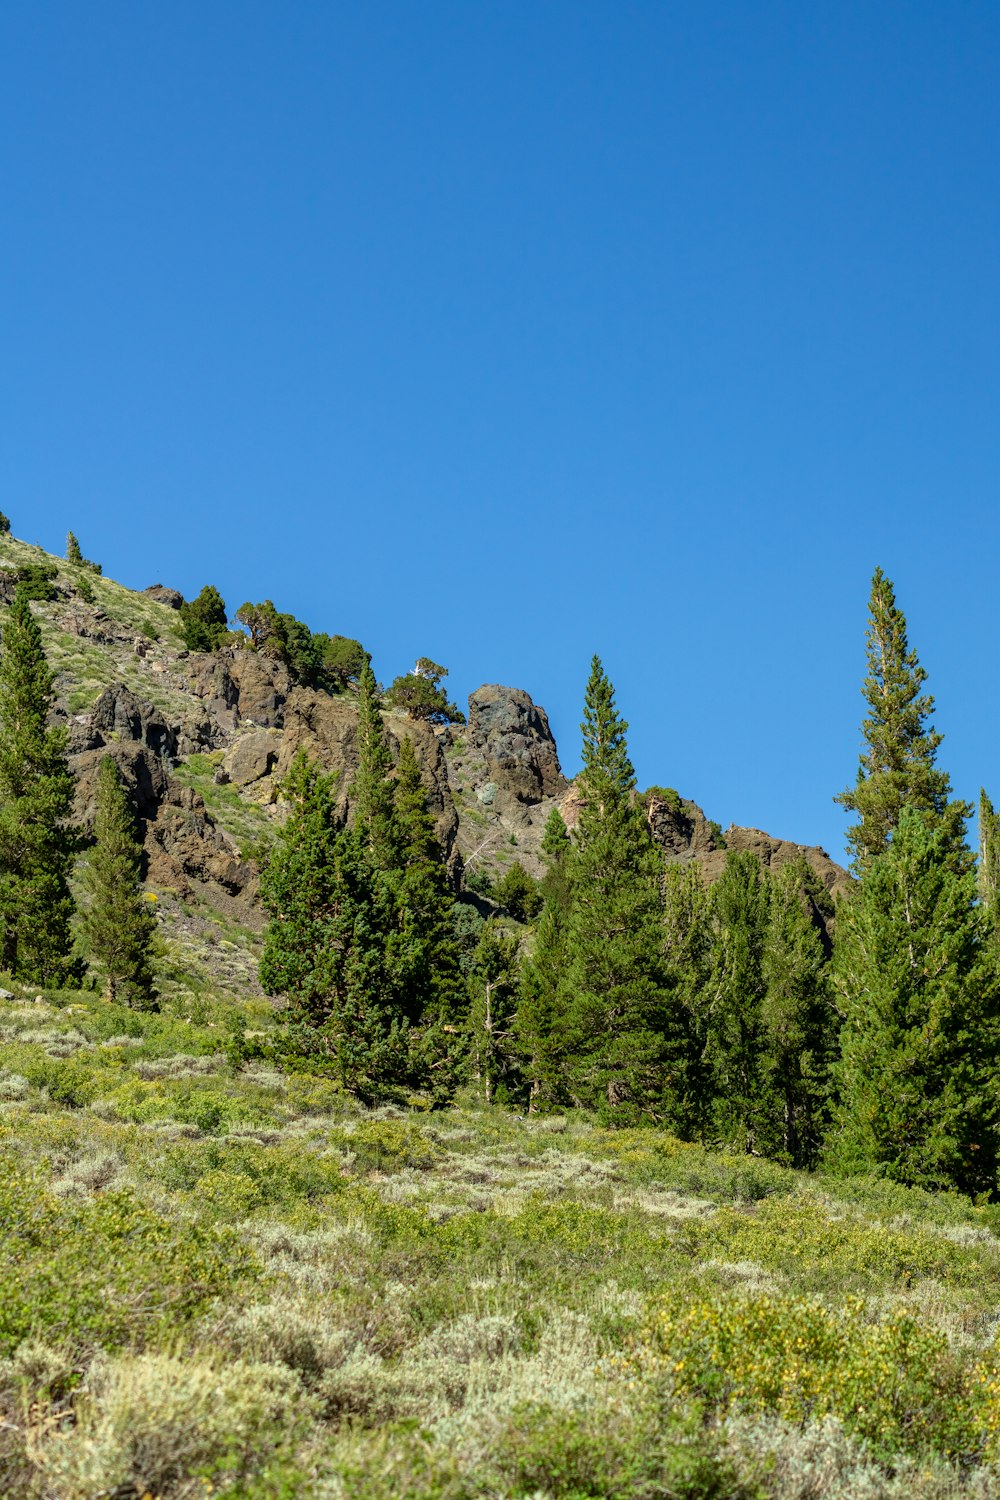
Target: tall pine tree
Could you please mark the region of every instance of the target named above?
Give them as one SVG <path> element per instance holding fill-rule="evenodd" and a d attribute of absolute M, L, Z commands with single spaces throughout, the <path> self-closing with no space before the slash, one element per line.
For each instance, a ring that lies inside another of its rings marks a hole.
<path fill-rule="evenodd" d="M 661 878 L 662 862 L 634 796 L 635 779 L 626 744 L 627 725 L 617 712 L 612 685 L 595 655 L 586 691 L 583 730 L 583 770 L 579 779 L 582 807 L 570 869 L 571 899 L 566 928 L 566 960 L 557 995 L 560 1023 L 565 1027 L 570 1097 L 617 1120 L 662 1119 L 680 1083 L 683 1048 L 664 975 Z"/>
<path fill-rule="evenodd" d="M 363 1099 L 373 1099 L 386 1084 L 406 1076 L 409 1043 L 406 1023 L 398 1002 L 398 984 L 391 957 L 397 911 L 388 879 L 374 876 L 357 833 L 343 826 L 336 813 L 335 778 L 323 775 L 300 751 L 283 786 L 292 808 L 260 879 L 262 899 L 269 916 L 260 968 L 261 981 L 267 993 L 287 995 L 289 1008 L 288 1055 L 304 1057 L 311 1068 L 323 1068 Z"/>
<path fill-rule="evenodd" d="M 136 837 L 133 814 L 114 759 L 107 755 L 99 765 L 94 831 L 95 845 L 85 869 L 85 883 L 91 897 L 84 923 L 91 954 L 106 976 L 108 998 L 144 1010 L 157 1010 L 153 973 L 153 951 L 155 919 L 141 889 L 140 872 L 142 849 Z"/>
<path fill-rule="evenodd" d="M 964 821 L 971 813 L 971 805 L 951 798 L 950 777 L 935 764 L 942 736 L 929 725 L 935 699 L 922 691 L 927 675 L 908 643 L 906 621 L 897 605 L 892 582 L 877 568 L 873 578 L 869 609 L 870 617 L 867 639 L 868 674 L 862 689 L 869 711 L 862 726 L 866 747 L 861 754 L 856 784 L 834 799 L 859 817 L 847 834 L 855 872 L 862 876 L 872 860 L 885 851 L 904 806 L 918 808 L 929 824 L 941 826 L 949 849 L 958 866 L 967 864 Z"/>
<path fill-rule="evenodd" d="M 469 977 L 470 1008 L 468 1018 L 472 1073 L 487 1103 L 509 1103 L 517 1081 L 518 1061 L 515 1026 L 518 1001 L 520 944 L 517 935 L 501 922 L 491 918 L 485 923 L 474 955 Z"/>
<path fill-rule="evenodd" d="M 977 905 L 974 871 L 955 867 L 950 830 L 944 826 L 929 827 L 919 811 L 905 808 L 888 849 L 873 859 L 859 888 L 838 912 L 834 970 L 843 1020 L 838 1078 L 840 1103 L 827 1151 L 829 1162 L 845 1171 L 881 1175 L 929 1189 L 955 1188 L 970 1194 L 996 1191 L 1000 1094 L 1000 980 L 982 909 Z"/>
<path fill-rule="evenodd" d="M 354 826 L 366 856 L 375 869 L 385 872 L 400 868 L 404 857 L 404 840 L 395 804 L 390 746 L 381 715 L 381 703 L 371 663 L 367 661 L 360 673 L 358 701 L 358 768 L 350 790 Z"/>
<path fill-rule="evenodd" d="M 724 872 L 711 890 L 713 935 L 706 1056 L 712 1067 L 716 1139 L 735 1150 L 766 1155 L 770 1137 L 771 1101 L 767 1098 L 765 1084 L 765 1029 L 763 1011 L 766 988 L 763 961 L 769 916 L 769 887 L 757 856 L 750 851 L 729 852 Z"/>
<path fill-rule="evenodd" d="M 54 703 L 53 676 L 45 658 L 40 631 L 25 594 L 19 590 L 4 622 L 0 644 L 0 930 L 0 962 L 6 972 L 24 981 L 42 984 L 69 983 L 79 977 L 80 964 L 72 958 L 71 918 L 75 907 L 69 888 L 69 875 L 78 844 L 78 831 L 69 824 L 74 785 L 67 763 L 65 730 L 47 725 Z"/>
<path fill-rule="evenodd" d="M 1000 817 L 987 796 L 985 790 L 981 788 L 978 818 L 979 841 L 978 884 L 980 899 L 989 919 L 990 929 L 996 938 L 1000 938 Z"/>

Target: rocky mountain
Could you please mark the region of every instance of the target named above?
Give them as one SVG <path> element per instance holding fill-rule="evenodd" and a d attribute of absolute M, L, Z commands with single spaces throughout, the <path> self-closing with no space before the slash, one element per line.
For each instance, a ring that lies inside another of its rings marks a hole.
<path fill-rule="evenodd" d="M 180 629 L 181 594 L 160 583 L 137 593 L 5 535 L 0 538 L 0 602 L 11 599 L 19 572 L 40 566 L 49 569 L 51 598 L 33 604 L 57 678 L 58 714 L 68 727 L 72 765 L 77 779 L 76 815 L 86 825 L 93 815 L 97 768 L 104 754 L 113 754 L 134 802 L 148 861 L 147 884 L 161 908 L 165 938 L 215 978 L 247 988 L 255 986 L 255 949 L 263 920 L 256 865 L 283 818 L 279 783 L 301 747 L 338 775 L 342 808 L 349 817 L 352 779 L 357 763 L 357 719 L 354 699 L 296 685 L 282 662 L 236 644 L 212 653 L 188 653 Z M 437 828 L 458 889 L 477 872 L 494 878 L 517 860 L 533 875 L 541 874 L 540 848 L 545 822 L 555 806 L 572 828 L 579 814 L 578 790 L 563 774 L 546 712 L 521 689 L 486 683 L 470 695 L 467 726 L 436 727 L 391 710 L 384 715 L 392 746 L 412 740 Z M 766 866 L 803 854 L 827 892 L 837 894 L 850 880 L 822 849 L 797 846 L 753 829 L 732 827 L 723 835 L 696 804 L 667 789 L 653 788 L 643 798 L 652 833 L 671 861 L 697 861 L 712 880 L 724 866 L 727 849 L 752 849 Z"/>

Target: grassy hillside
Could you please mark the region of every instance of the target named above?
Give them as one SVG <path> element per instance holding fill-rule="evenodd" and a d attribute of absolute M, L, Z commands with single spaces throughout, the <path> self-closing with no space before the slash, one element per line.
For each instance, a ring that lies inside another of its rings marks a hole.
<path fill-rule="evenodd" d="M 243 1032 L 266 1032 L 274 1018 L 266 1001 L 241 1003 L 187 990 L 167 999 L 162 1015 L 138 1015 L 83 993 L 28 995 L 0 1002 L 0 1222 L 0 1493 L 11 1496 L 393 1497 L 470 1497 L 897 1496 L 996 1494 L 1000 1390 L 992 1351 L 1000 1275 L 997 1211 L 876 1183 L 840 1183 L 682 1145 L 654 1131 L 606 1132 L 582 1117 L 529 1120 L 469 1107 L 427 1115 L 416 1104 L 363 1113 L 324 1080 L 241 1063 Z"/>

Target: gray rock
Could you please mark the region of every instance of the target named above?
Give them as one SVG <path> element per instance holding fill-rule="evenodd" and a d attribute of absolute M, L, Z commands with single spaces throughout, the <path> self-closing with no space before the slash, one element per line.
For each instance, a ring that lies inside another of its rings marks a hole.
<path fill-rule="evenodd" d="M 568 785 L 561 771 L 556 746 L 545 711 L 522 690 L 487 683 L 470 695 L 467 740 L 470 751 L 482 755 L 492 782 L 522 803 L 538 803 L 544 798 L 563 795 Z"/>
<path fill-rule="evenodd" d="M 13 992 L 0 987 L 0 1000 L 7 1001 L 14 1000 L 16 997 Z"/>
<path fill-rule="evenodd" d="M 185 601 L 183 595 L 178 591 L 158 583 L 143 589 L 142 594 L 175 610 L 179 610 Z"/>
<path fill-rule="evenodd" d="M 476 797 L 483 804 L 488 806 L 493 804 L 496 798 L 498 790 L 497 784 L 493 782 L 489 782 L 476 789 Z"/>
<path fill-rule="evenodd" d="M 177 753 L 177 732 L 167 724 L 159 710 L 146 700 L 138 698 L 123 682 L 113 684 L 101 694 L 91 716 L 91 727 L 105 738 L 113 736 L 120 741 L 133 741 L 143 744 L 160 756 L 175 757 Z"/>

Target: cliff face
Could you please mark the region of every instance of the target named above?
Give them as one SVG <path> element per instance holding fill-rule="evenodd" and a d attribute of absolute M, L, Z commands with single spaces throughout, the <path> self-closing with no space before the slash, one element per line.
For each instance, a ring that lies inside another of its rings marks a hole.
<path fill-rule="evenodd" d="M 180 595 L 159 583 L 139 593 L 78 569 L 10 537 L 0 537 L 0 603 L 12 597 L 16 570 L 41 563 L 55 570 L 52 599 L 33 604 L 57 678 L 58 716 L 67 724 L 72 765 L 78 781 L 76 815 L 86 825 L 92 820 L 97 768 L 103 754 L 114 755 L 136 808 L 147 857 L 147 883 L 159 898 L 165 931 L 184 943 L 186 956 L 199 944 L 207 968 L 253 989 L 255 934 L 263 924 L 255 856 L 271 842 L 283 815 L 278 786 L 299 748 L 337 775 L 341 808 L 350 817 L 351 784 L 357 764 L 357 718 L 354 700 L 296 686 L 282 663 L 236 645 L 210 654 L 188 654 L 179 630 Z M 434 727 L 391 711 L 383 715 L 394 757 L 403 738 L 412 740 L 437 829 L 458 885 L 463 869 L 497 876 L 517 859 L 535 876 L 541 873 L 540 847 L 546 820 L 557 806 L 571 828 L 579 817 L 579 794 L 563 773 L 546 712 L 522 689 L 486 683 L 469 696 L 468 726 Z M 822 850 L 788 843 L 756 830 L 730 827 L 724 841 L 696 803 L 656 788 L 644 797 L 651 832 L 670 861 L 698 862 L 711 880 L 722 871 L 727 849 L 750 849 L 769 867 L 803 854 L 828 893 L 838 894 L 850 879 Z"/>

